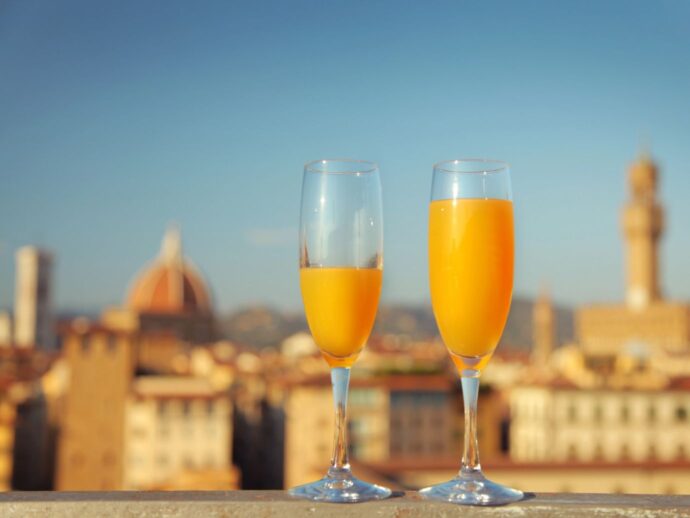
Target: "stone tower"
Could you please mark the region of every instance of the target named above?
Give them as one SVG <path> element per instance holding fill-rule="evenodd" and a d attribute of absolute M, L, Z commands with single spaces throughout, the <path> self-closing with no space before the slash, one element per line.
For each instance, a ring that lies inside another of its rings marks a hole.
<path fill-rule="evenodd" d="M 555 345 L 555 317 L 553 305 L 550 297 L 548 291 L 544 289 L 540 294 L 533 307 L 533 346 L 532 357 L 535 364 L 541 366 L 545 366 L 548 362 Z"/>
<path fill-rule="evenodd" d="M 657 168 L 649 156 L 643 155 L 638 161 L 631 165 L 628 176 L 630 198 L 623 210 L 622 225 L 625 242 L 626 282 L 626 302 L 629 307 L 636 310 L 642 309 L 652 302 L 661 298 L 661 293 L 658 276 L 658 243 L 663 231 L 663 210 L 656 197 L 658 177 Z"/>
<path fill-rule="evenodd" d="M 19 249 L 16 254 L 15 319 L 14 323 L 15 341 L 16 345 L 22 347 L 38 347 L 48 349 L 52 349 L 55 343 L 54 336 L 54 324 L 52 310 L 52 269 L 53 257 L 49 252 L 32 246 L 26 246 Z"/>
<path fill-rule="evenodd" d="M 70 381 L 63 414 L 59 441 L 56 480 L 56 490 L 122 490 L 124 463 L 124 435 L 125 407 L 134 370 L 133 355 L 133 336 L 115 332 L 101 326 L 90 326 L 86 323 L 76 323 L 65 333 L 63 351 L 70 370 Z"/>

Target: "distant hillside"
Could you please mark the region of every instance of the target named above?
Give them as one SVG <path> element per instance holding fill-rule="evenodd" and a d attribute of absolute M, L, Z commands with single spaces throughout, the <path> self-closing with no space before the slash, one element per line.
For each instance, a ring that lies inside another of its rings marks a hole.
<path fill-rule="evenodd" d="M 219 318 L 218 326 L 220 332 L 223 337 L 236 342 L 260 348 L 279 345 L 285 338 L 299 331 L 308 329 L 304 314 L 290 314 L 266 307 L 252 307 L 237 311 L 225 317 Z"/>
<path fill-rule="evenodd" d="M 224 338 L 260 348 L 271 346 L 278 346 L 283 339 L 299 331 L 308 330 L 303 314 L 286 313 L 266 307 L 255 307 L 241 310 L 219 319 L 219 329 Z M 404 335 L 417 340 L 435 337 L 438 333 L 430 306 L 415 306 L 389 305 L 380 307 L 373 333 Z M 533 300 L 524 298 L 515 298 L 512 303 L 511 310 L 503 337 L 502 343 L 518 348 L 530 349 L 532 341 L 532 312 Z M 570 308 L 557 307 L 556 312 L 558 332 L 557 341 L 562 344 L 573 338 L 573 317 Z"/>
<path fill-rule="evenodd" d="M 406 335 L 414 339 L 422 339 L 436 336 L 438 332 L 432 311 L 430 306 L 411 307 L 407 306 L 389 306 L 380 308 L 374 332 L 381 333 Z M 511 310 L 501 342 L 519 348 L 530 348 L 532 341 L 532 314 L 533 300 L 524 298 L 515 298 L 512 303 Z M 572 311 L 568 308 L 556 307 L 557 333 L 557 343 L 562 344 L 572 339 L 573 335 L 573 322 Z"/>

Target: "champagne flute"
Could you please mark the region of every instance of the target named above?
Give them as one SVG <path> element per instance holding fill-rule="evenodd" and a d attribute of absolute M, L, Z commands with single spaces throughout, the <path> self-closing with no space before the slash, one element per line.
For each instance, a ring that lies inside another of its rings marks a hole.
<path fill-rule="evenodd" d="M 290 489 L 289 495 L 317 501 L 334 502 L 360 502 L 389 497 L 391 490 L 353 477 L 348 459 L 346 410 L 350 370 L 368 339 L 375 320 L 382 283 L 383 251 L 381 190 L 378 167 L 375 163 L 355 160 L 319 160 L 306 164 L 303 177 L 300 230 L 300 283 L 307 321 L 315 341 L 330 368 L 335 408 L 335 433 L 333 454 L 329 470 L 323 479 Z"/>
<path fill-rule="evenodd" d="M 482 473 L 479 459 L 476 424 L 478 391 L 481 372 L 490 359 L 498 343 L 507 319 L 512 296 L 514 247 L 512 194 L 508 164 L 499 161 L 470 159 L 441 162 L 434 166 L 429 214 L 429 234 L 428 239 L 430 287 L 433 310 L 441 336 L 461 377 L 465 419 L 464 450 L 461 468 L 457 476 L 450 481 L 422 489 L 420 493 L 427 498 L 469 505 L 500 505 L 523 499 L 523 492 L 488 481 Z"/>

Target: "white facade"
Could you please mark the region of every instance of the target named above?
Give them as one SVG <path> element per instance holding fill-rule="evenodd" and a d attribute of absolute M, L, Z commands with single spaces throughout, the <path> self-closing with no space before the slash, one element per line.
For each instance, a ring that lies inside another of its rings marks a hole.
<path fill-rule="evenodd" d="M 580 389 L 528 386 L 515 388 L 510 392 L 511 424 L 510 455 L 513 460 L 521 462 L 565 462 L 569 461 L 588 462 L 650 461 L 667 462 L 690 458 L 690 390 L 666 390 L 652 391 L 630 390 Z"/>
<path fill-rule="evenodd" d="M 232 418 L 231 402 L 228 395 L 216 392 L 206 380 L 195 378 L 152 376 L 138 378 L 126 410 L 125 437 L 124 489 L 150 489 L 170 482 L 183 473 L 213 470 L 231 470 Z"/>
<path fill-rule="evenodd" d="M 52 305 L 52 256 L 47 252 L 32 246 L 27 246 L 19 249 L 16 254 L 15 312 L 15 344 L 24 347 L 31 347 L 52 348 L 55 342 L 54 337 Z"/>

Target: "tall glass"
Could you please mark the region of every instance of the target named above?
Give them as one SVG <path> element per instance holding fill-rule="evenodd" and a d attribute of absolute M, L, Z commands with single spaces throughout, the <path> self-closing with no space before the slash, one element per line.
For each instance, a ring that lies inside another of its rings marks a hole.
<path fill-rule="evenodd" d="M 378 168 L 375 163 L 355 160 L 320 160 L 306 164 L 303 177 L 300 230 L 300 282 L 307 320 L 315 341 L 330 366 L 335 410 L 335 436 L 331 465 L 324 479 L 291 489 L 289 495 L 318 501 L 351 503 L 386 498 L 392 493 L 389 489 L 361 481 L 352 475 L 348 457 L 346 410 L 350 371 L 368 338 L 375 320 L 382 283 L 383 251 L 381 188 Z"/>
<path fill-rule="evenodd" d="M 481 372 L 489 361 L 501 337 L 507 318 L 512 297 L 514 248 L 512 195 L 509 168 L 505 162 L 472 159 L 445 161 L 434 166 L 429 214 L 429 234 L 428 238 L 430 287 L 433 310 L 441 336 L 461 377 L 465 419 L 464 450 L 461 468 L 457 476 L 450 481 L 420 490 L 423 497 L 469 505 L 500 505 L 523 499 L 523 492 L 488 481 L 481 472 L 477 439 L 477 399 Z"/>

